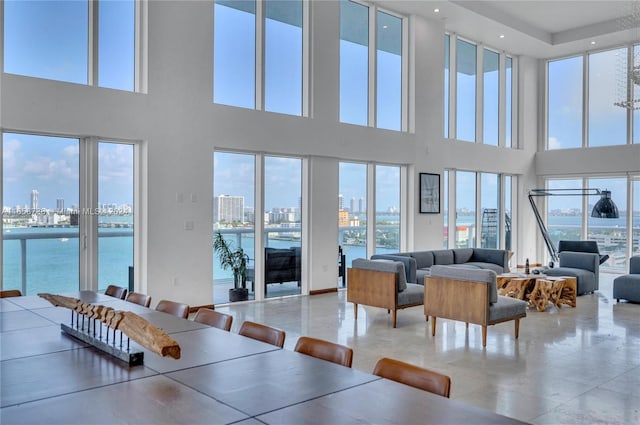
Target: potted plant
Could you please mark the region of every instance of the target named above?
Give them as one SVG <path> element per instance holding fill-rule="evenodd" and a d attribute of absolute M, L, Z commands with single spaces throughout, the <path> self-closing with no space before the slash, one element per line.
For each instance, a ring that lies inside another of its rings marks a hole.
<path fill-rule="evenodd" d="M 218 255 L 221 267 L 225 270 L 232 269 L 234 278 L 234 288 L 229 290 L 229 299 L 231 302 L 238 301 L 243 301 L 248 299 L 248 290 L 246 287 L 247 265 L 249 260 L 248 256 L 240 246 L 234 250 L 232 248 L 232 243 L 227 241 L 220 232 L 217 232 L 214 241 L 214 252 Z"/>

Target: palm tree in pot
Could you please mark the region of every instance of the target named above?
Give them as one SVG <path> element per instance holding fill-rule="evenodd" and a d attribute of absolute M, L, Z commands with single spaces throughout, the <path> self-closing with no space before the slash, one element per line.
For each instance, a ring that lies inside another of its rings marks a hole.
<path fill-rule="evenodd" d="M 231 302 L 236 301 L 243 301 L 248 299 L 248 290 L 246 286 L 247 267 L 249 259 L 248 255 L 244 251 L 240 246 L 234 250 L 232 248 L 232 242 L 227 241 L 220 232 L 217 232 L 214 241 L 214 252 L 218 255 L 221 267 L 225 270 L 232 269 L 234 278 L 234 288 L 229 290 L 229 299 Z"/>

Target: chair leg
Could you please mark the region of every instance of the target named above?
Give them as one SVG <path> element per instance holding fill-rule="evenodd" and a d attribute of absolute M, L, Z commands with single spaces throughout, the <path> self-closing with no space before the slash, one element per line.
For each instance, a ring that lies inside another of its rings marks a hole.
<path fill-rule="evenodd" d="M 483 347 L 486 347 L 487 331 L 487 326 L 482 326 L 482 343 Z"/>
<path fill-rule="evenodd" d="M 392 320 L 393 328 L 397 328 L 396 327 L 397 311 L 398 310 L 394 309 L 392 311 Z"/>
<path fill-rule="evenodd" d="M 519 335 L 519 319 L 515 319 L 515 339 L 518 339 Z"/>
<path fill-rule="evenodd" d="M 436 316 L 432 316 L 431 328 L 432 332 L 432 336 L 435 336 L 436 330 Z"/>
<path fill-rule="evenodd" d="M 358 316 L 358 304 L 354 303 L 354 319 L 357 320 Z"/>

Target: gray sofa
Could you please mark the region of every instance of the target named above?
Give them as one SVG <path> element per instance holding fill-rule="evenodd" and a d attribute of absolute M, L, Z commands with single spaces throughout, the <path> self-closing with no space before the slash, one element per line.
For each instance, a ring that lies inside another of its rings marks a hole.
<path fill-rule="evenodd" d="M 629 274 L 616 277 L 613 282 L 613 297 L 619 302 L 620 299 L 625 299 L 632 302 L 640 302 L 640 256 L 635 256 L 630 258 Z"/>
<path fill-rule="evenodd" d="M 385 259 L 403 262 L 405 266 L 406 278 L 408 282 L 415 282 L 419 284 L 424 284 L 424 278 L 430 274 L 430 268 L 435 265 L 445 265 L 470 269 L 475 269 L 492 270 L 498 275 L 509 272 L 508 259 L 508 251 L 498 249 L 476 248 L 460 248 L 456 249 L 433 250 L 386 254 L 377 254 L 372 256 L 371 259 Z"/>
<path fill-rule="evenodd" d="M 578 252 L 564 251 L 559 253 L 559 267 L 546 269 L 542 272 L 549 276 L 571 276 L 577 278 L 577 295 L 581 295 L 594 292 L 599 289 L 599 275 L 600 255 L 596 253 Z"/>

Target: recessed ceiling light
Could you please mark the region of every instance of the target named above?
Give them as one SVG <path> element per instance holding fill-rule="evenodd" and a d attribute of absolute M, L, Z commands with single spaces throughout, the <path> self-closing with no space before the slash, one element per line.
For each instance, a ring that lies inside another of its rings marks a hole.
<path fill-rule="evenodd" d="M 591 45 L 595 45 L 596 43 L 596 41 L 591 41 L 590 43 Z"/>
<path fill-rule="evenodd" d="M 383 29 L 387 29 L 388 27 L 388 25 L 383 25 Z"/>
<path fill-rule="evenodd" d="M 434 13 L 438 13 L 441 11 L 437 8 L 435 8 L 434 11 Z"/>
<path fill-rule="evenodd" d="M 500 38 L 502 39 L 506 37 L 505 36 L 504 34 L 500 34 L 499 37 Z"/>

